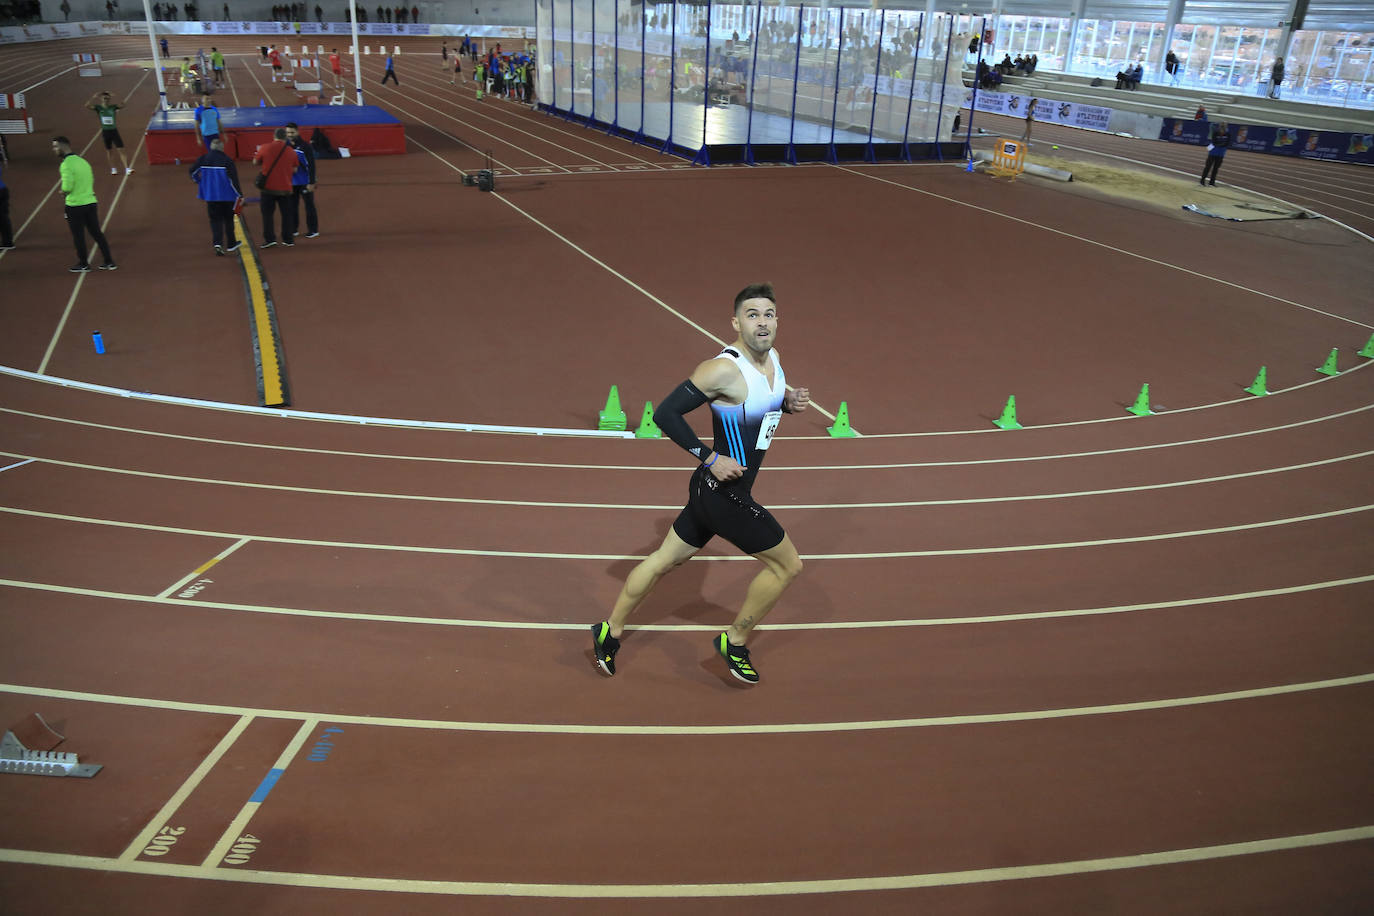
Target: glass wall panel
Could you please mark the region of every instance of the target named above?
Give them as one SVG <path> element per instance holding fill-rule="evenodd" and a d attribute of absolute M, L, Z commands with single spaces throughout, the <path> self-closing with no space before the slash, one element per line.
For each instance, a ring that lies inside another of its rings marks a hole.
<path fill-rule="evenodd" d="M 536 95 L 538 100 L 546 104 L 558 105 L 554 94 L 553 67 L 555 59 L 555 44 L 553 38 L 553 0 L 536 0 L 536 56 L 538 64 L 536 70 Z"/>
<path fill-rule="evenodd" d="M 615 119 L 616 100 L 615 89 L 615 49 L 617 0 L 589 0 L 588 5 L 590 15 L 586 28 L 590 31 L 587 37 L 591 50 L 591 86 L 592 116 L 599 121 L 610 123 Z"/>
<path fill-rule="evenodd" d="M 1324 31 L 1295 31 L 1286 62 L 1285 79 L 1279 90 L 1281 96 L 1326 104 L 1368 108 L 1374 108 L 1374 73 L 1370 63 L 1374 60 L 1374 32 Z"/>
<path fill-rule="evenodd" d="M 645 7 L 641 4 L 632 4 L 627 0 L 618 0 L 619 13 L 617 17 L 615 39 L 618 64 L 618 74 L 615 91 L 616 104 L 613 114 L 615 125 L 630 130 L 638 130 L 641 126 L 641 111 L 643 82 L 642 75 L 643 58 L 642 47 Z"/>
<path fill-rule="evenodd" d="M 685 2 L 678 2 L 675 6 L 676 15 L 671 20 L 673 43 L 673 76 L 672 142 L 691 150 L 699 149 L 702 145 L 703 111 L 706 98 L 705 44 L 707 7 L 704 1 L 700 6 Z"/>
<path fill-rule="evenodd" d="M 765 5 L 762 10 L 756 77 L 758 83 L 749 139 L 753 144 L 786 143 L 793 137 L 792 124 L 794 78 L 798 62 L 798 8 Z"/>

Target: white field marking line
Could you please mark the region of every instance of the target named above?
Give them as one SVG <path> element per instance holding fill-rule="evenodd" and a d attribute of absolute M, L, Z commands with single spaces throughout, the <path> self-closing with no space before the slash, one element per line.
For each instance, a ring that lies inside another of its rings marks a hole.
<path fill-rule="evenodd" d="M 195 579 L 222 560 L 251 541 L 247 538 L 241 538 L 206 562 L 158 594 L 158 598 L 167 598 Z"/>
<path fill-rule="evenodd" d="M 353 549 L 439 555 L 606 561 L 643 560 L 648 555 L 591 554 L 492 550 L 321 540 L 221 532 L 75 516 L 0 505 L 1 513 L 135 530 L 152 531 L 220 539 L 247 538 L 258 542 L 342 549 Z M 1154 542 L 1215 535 L 1277 527 L 1350 515 L 1374 509 L 1374 503 L 1300 516 L 1212 528 L 1093 540 L 1023 545 L 866 553 L 802 554 L 804 560 L 886 559 L 978 555 L 1040 551 Z M 692 561 L 741 562 L 754 560 L 750 555 L 699 555 L 692 556 Z"/>
<path fill-rule="evenodd" d="M 508 723 L 379 717 L 243 707 L 91 693 L 50 688 L 0 683 L 0 692 L 146 708 L 293 720 L 324 721 L 352 725 L 448 731 L 544 734 L 660 736 L 827 733 L 998 724 L 1152 711 L 1239 701 L 1374 683 L 1374 672 L 1336 678 L 1237 690 L 1210 694 L 1070 708 L 1057 708 L 991 713 L 876 720 L 720 725 L 593 725 L 558 723 Z"/>
<path fill-rule="evenodd" d="M 506 198 L 498 192 L 494 194 L 498 199 L 566 244 L 682 321 L 717 343 L 722 347 L 729 346 L 726 342 L 711 333 L 639 285 L 600 260 Z M 835 421 L 835 416 L 812 399 L 808 406 L 828 419 Z M 863 435 L 857 429 L 853 431 L 857 437 Z M 792 391 L 792 385 L 787 388 Z"/>
<path fill-rule="evenodd" d="M 44 374 L 52 356 L 88 274 L 80 273 L 39 366 L 37 370 L 38 375 Z M 112 221 L 129 176 L 126 172 L 122 177 L 115 195 L 104 217 L 101 227 L 102 234 Z M 149 74 L 146 70 L 125 98 L 126 102 Z M 96 243 L 92 239 L 85 257 L 88 264 L 92 255 L 97 249 Z M 145 138 L 140 139 L 133 152 L 135 160 L 143 146 Z M 83 150 L 83 152 L 94 143 L 94 136 Z"/>
<path fill-rule="evenodd" d="M 1374 838 L 1374 825 L 1338 830 L 1208 846 L 1139 853 L 1114 857 L 895 876 L 707 884 L 580 885 L 403 879 L 253 870 L 228 870 L 148 861 L 124 862 L 90 856 L 0 848 L 0 861 L 18 864 L 287 887 L 298 887 L 391 893 L 420 893 L 433 895 L 584 899 L 760 897 L 903 890 L 1025 880 L 1164 866 L 1357 842 Z"/>
<path fill-rule="evenodd" d="M 1314 208 L 1302 206 L 1282 198 L 1246 187 L 1232 185 L 1240 190 L 1255 194 L 1275 201 L 1289 207 L 1306 210 L 1316 213 L 1323 218 L 1369 241 L 1374 242 L 1374 238 L 1340 221 L 1325 215 Z M 1191 177 L 1194 173 L 1146 161 L 1071 145 L 1058 144 L 1066 148 L 1127 162 Z"/>
<path fill-rule="evenodd" d="M 0 473 L 32 463 L 35 459 L 29 459 L 10 464 L 4 467 L 0 467 Z"/>
<path fill-rule="evenodd" d="M 232 78 L 232 68 L 226 60 L 225 75 L 225 80 L 231 91 L 234 101 L 235 107 L 241 107 L 240 104 L 236 86 Z M 237 58 L 243 55 L 228 55 Z M 235 62 L 242 64 L 241 59 Z"/>
<path fill-rule="evenodd" d="M 404 101 L 424 107 L 446 117 L 450 117 L 458 123 L 499 143 L 546 163 L 552 168 L 569 169 L 530 151 L 508 140 L 504 140 L 496 135 L 454 117 L 450 116 L 436 108 L 402 93 L 397 89 L 381 88 L 396 93 Z M 477 152 L 483 152 L 405 109 L 392 100 L 387 105 L 398 110 L 427 127 L 440 133 Z M 493 163 L 501 162 L 493 157 Z"/>
<path fill-rule="evenodd" d="M 818 631 L 860 629 L 893 629 L 994 624 L 1100 616 L 1222 604 L 1302 594 L 1374 582 L 1374 574 L 1239 593 L 1158 601 L 1129 605 L 1052 610 L 959 617 L 759 624 L 755 629 L 774 631 Z M 291 608 L 121 593 L 73 586 L 0 579 L 0 587 L 108 600 L 212 610 L 343 621 L 478 629 L 586 632 L 585 622 L 571 623 L 489 620 Z M 686 632 L 719 632 L 720 625 L 672 624 L 627 625 L 628 630 L 671 633 Z"/>
<path fill-rule="evenodd" d="M 135 860 L 164 826 L 170 826 L 169 820 L 242 734 L 253 720 L 253 715 L 243 715 L 238 718 L 211 752 L 206 756 L 192 773 L 128 846 L 119 857 L 119 862 L 130 862 Z"/>
<path fill-rule="evenodd" d="M 44 458 L 28 458 L 33 461 L 52 466 L 151 479 L 287 493 L 444 504 L 496 506 L 518 508 L 593 509 L 669 511 L 681 508 L 679 504 L 627 504 L 464 497 L 348 490 L 265 483 L 162 473 Z M 1355 453 L 1286 466 L 1154 484 L 1047 493 L 984 497 L 840 503 L 773 503 L 774 510 L 813 510 L 887 508 L 917 508 L 1040 501 L 1146 492 L 1240 480 L 1328 466 L 1374 456 L 1374 450 Z M 191 574 L 192 578 L 216 562 L 217 558 Z M 26 457 L 1 450 L 0 457 Z"/>
<path fill-rule="evenodd" d="M 1170 269 L 1310 312 L 1368 329 L 1374 326 L 1357 320 L 1302 304 L 1271 293 L 1264 292 L 1178 265 L 1039 223 L 930 191 L 880 177 L 866 174 L 849 167 L 834 165 L 832 167 L 869 180 L 880 182 L 1038 229 L 1096 247 L 1115 252 L 1128 257 Z"/>
<path fill-rule="evenodd" d="M 270 408 L 134 391 L 69 379 L 51 377 L 0 365 L 0 374 L 77 390 L 157 403 L 208 409 L 227 412 L 288 419 L 295 418 L 335 423 L 418 429 L 540 436 L 560 436 L 619 439 L 635 439 L 634 432 L 542 427 L 500 426 L 494 425 L 368 417 Z"/>
<path fill-rule="evenodd" d="M 466 96 L 461 90 L 454 90 L 458 97 L 457 110 L 466 116 L 475 115 L 503 126 L 507 126 L 537 141 L 551 145 L 585 159 L 607 165 L 592 157 L 578 152 L 515 126 L 513 121 L 501 119 L 487 113 L 491 109 L 480 105 L 475 108 L 464 103 Z M 600 143 L 592 139 L 579 136 L 563 129 L 551 117 L 546 125 L 550 132 L 568 138 L 575 137 L 583 142 L 614 154 L 625 156 L 655 170 L 664 170 L 665 166 L 637 156 L 627 150 Z M 416 83 L 443 86 L 442 81 L 429 76 L 414 77 Z M 518 115 L 526 107 L 517 101 L 514 108 L 496 108 L 497 111 L 506 110 Z M 448 100 L 433 92 L 425 92 L 432 97 Z M 468 123 L 453 115 L 447 115 L 462 124 Z"/>
<path fill-rule="evenodd" d="M 597 265 L 634 289 L 682 321 L 723 347 L 728 346 L 725 342 L 654 295 L 545 224 L 509 200 L 497 191 L 490 195 L 496 198 L 554 236 Z M 415 141 L 441 162 L 461 174 L 465 174 L 461 169 L 449 162 L 436 152 Z M 812 400 L 809 405 L 822 415 L 833 421 L 836 417 Z M 863 435 L 855 430 L 856 435 Z"/>
<path fill-rule="evenodd" d="M 245 828 L 263 802 L 249 799 L 231 822 L 215 845 L 202 863 L 202 867 L 213 868 L 218 866 L 231 847 L 235 844 Z M 276 771 L 274 781 L 279 778 L 295 757 L 301 747 L 319 724 L 319 719 L 307 718 L 301 725 L 296 734 L 283 750 L 269 772 Z"/>
<path fill-rule="evenodd" d="M 0 407 L 0 412 L 55 422 L 139 435 L 210 444 L 296 453 L 476 466 L 520 467 L 550 469 L 681 472 L 689 469 L 682 465 L 634 465 L 507 461 L 393 454 L 293 446 L 204 437 L 112 425 Z M 1100 450 L 1015 457 L 943 461 L 870 464 L 785 466 L 769 465 L 770 473 L 785 471 L 830 471 L 912 469 L 1007 464 L 1102 456 L 1203 444 L 1274 433 L 1344 418 L 1374 409 L 1374 405 L 1367 406 L 1282 425 L 1204 438 Z M 774 441 L 800 441 L 813 437 L 777 437 Z M 872 434 L 870 438 L 890 437 L 899 434 Z M 906 436 L 945 435 L 937 433 L 907 434 Z"/>
<path fill-rule="evenodd" d="M 484 119 L 512 130 L 527 137 L 536 142 L 549 145 L 602 166 L 608 166 L 605 162 L 562 145 L 552 140 L 541 137 L 516 125 L 514 122 L 494 117 L 484 112 L 478 112 L 463 106 L 459 106 L 464 115 L 478 115 Z M 470 122 L 453 114 L 442 111 L 416 99 L 409 99 L 453 120 L 459 124 L 476 129 Z M 612 148 L 589 140 L 588 142 L 609 152 L 630 155 L 624 151 Z M 507 143 L 515 148 L 548 162 L 549 160 L 539 157 L 526 148 L 505 140 L 500 142 Z M 432 98 L 448 102 L 439 94 L 428 90 L 419 89 L 421 93 Z M 417 78 L 414 82 L 425 83 L 424 78 Z M 495 137 L 495 135 L 482 131 L 485 135 Z M 513 103 L 522 107 L 523 103 Z M 647 160 L 639 160 L 647 164 Z"/>

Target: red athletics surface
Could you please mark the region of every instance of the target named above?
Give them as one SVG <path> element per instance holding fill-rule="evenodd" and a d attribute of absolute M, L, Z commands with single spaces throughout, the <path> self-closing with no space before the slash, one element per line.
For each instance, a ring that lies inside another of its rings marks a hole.
<path fill-rule="evenodd" d="M 1005 185 L 947 163 L 704 169 L 450 84 L 432 39 L 400 39 L 399 86 L 379 87 L 380 60 L 364 58 L 364 94 L 405 122 L 407 156 L 321 164 L 321 237 L 260 253 L 279 315 L 296 408 L 364 416 L 590 430 L 612 383 L 633 421 L 727 338 L 733 291 L 759 278 L 778 284 L 784 365 L 817 406 L 784 422 L 755 490 L 796 541 L 806 568 L 751 642 L 763 683 L 742 687 L 710 648 L 759 567 L 720 542 L 666 578 L 634 617 L 612 681 L 593 669 L 588 625 L 605 615 L 629 569 L 660 542 L 682 502 L 690 463 L 671 442 L 463 432 L 160 403 L 0 373 L 0 711 L 10 723 L 38 711 L 101 773 L 90 781 L 0 775 L 0 873 L 6 913 L 395 913 L 1357 913 L 1374 894 L 1373 710 L 1374 372 L 1356 352 L 1374 331 L 1374 181 L 1358 167 L 1231 153 L 1220 178 L 1323 213 L 1308 222 L 1224 223 L 1026 178 Z M 100 52 L 132 126 L 157 105 L 137 38 L 7 47 L 0 79 L 27 91 L 47 131 L 66 133 L 91 161 L 119 272 L 73 277 L 46 135 L 13 138 L 7 171 L 19 248 L 0 255 L 0 365 L 122 388 L 248 405 L 256 397 L 240 266 L 213 254 L 194 186 L 176 167 L 109 176 L 85 99 L 97 86 L 65 73 L 73 50 Z M 1195 149 L 1044 126 L 1065 155 L 1119 156 L 1190 175 L 1202 165 Z M 293 91 L 264 81 L 252 38 L 214 38 L 231 61 L 221 105 L 297 104 Z M 495 194 L 461 186 L 490 151 L 499 174 Z M 826 436 L 841 400 L 863 438 Z M 1025 431 L 992 428 L 1010 394 Z M 1158 416 L 1124 413 L 1147 381 Z M 162 826 L 178 833 L 164 856 L 142 851 Z M 1243 393 L 1263 364 L 1273 397 Z M 1314 372 L 1336 346 L 1341 375 Z"/>

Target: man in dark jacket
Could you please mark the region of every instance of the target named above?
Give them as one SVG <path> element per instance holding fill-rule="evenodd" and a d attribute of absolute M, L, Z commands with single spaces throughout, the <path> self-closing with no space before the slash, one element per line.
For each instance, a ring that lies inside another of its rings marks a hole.
<path fill-rule="evenodd" d="M 300 226 L 300 204 L 304 200 L 306 219 L 306 238 L 314 238 L 319 236 L 319 224 L 315 201 L 316 175 L 316 158 L 314 150 L 301 136 L 296 122 L 289 122 L 285 126 L 287 140 L 292 146 L 299 163 L 292 177 L 293 191 L 291 206 L 294 225 Z"/>
<path fill-rule="evenodd" d="M 1215 186 L 1217 173 L 1229 144 L 1229 133 L 1227 125 L 1223 122 L 1217 122 L 1212 126 L 1210 142 L 1207 148 L 1208 155 L 1199 184 Z"/>
<path fill-rule="evenodd" d="M 242 193 L 235 164 L 232 159 L 223 152 L 223 139 L 217 136 L 209 142 L 210 149 L 197 160 L 190 170 L 190 177 L 198 183 L 198 197 L 206 202 L 208 217 L 211 225 L 213 245 L 216 255 L 220 256 L 238 249 L 241 243 L 237 238 L 234 226 L 234 212 L 237 201 L 242 197 Z"/>

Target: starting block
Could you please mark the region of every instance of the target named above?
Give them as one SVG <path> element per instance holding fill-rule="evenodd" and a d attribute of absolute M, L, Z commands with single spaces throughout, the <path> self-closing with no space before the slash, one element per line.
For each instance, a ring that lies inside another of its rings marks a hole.
<path fill-rule="evenodd" d="M 80 764 L 77 754 L 52 750 L 65 739 L 56 732 L 37 714 L 33 714 L 4 733 L 0 741 L 0 773 L 91 778 L 103 768 L 98 764 Z M 35 744 L 37 749 L 29 749 L 23 740 Z M 24 740 L 15 733 L 24 734 Z"/>
<path fill-rule="evenodd" d="M 1015 178 L 1024 171 L 1025 163 L 1025 146 L 1018 140 L 999 139 L 994 148 L 993 164 L 987 172 L 996 177 L 1006 177 Z"/>
<path fill-rule="evenodd" d="M 0 134 L 22 134 L 34 132 L 34 123 L 26 108 L 25 94 L 6 94 L 0 93 Z"/>
<path fill-rule="evenodd" d="M 99 77 L 103 76 L 101 64 L 101 55 L 97 53 L 75 53 L 71 56 L 77 64 L 78 75 L 84 77 Z"/>

